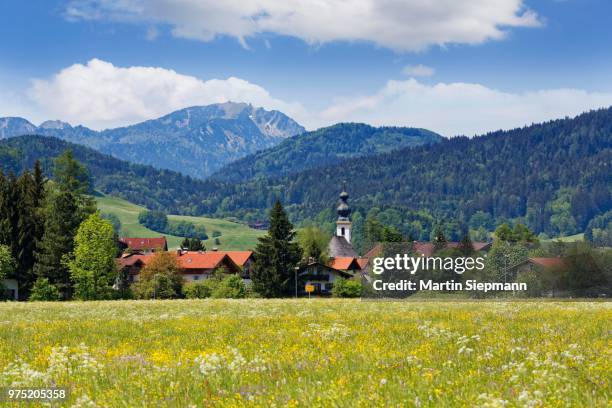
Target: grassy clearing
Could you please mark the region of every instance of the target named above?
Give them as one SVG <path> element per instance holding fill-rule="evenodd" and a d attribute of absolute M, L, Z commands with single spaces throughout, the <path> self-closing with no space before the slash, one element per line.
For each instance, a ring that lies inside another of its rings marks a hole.
<path fill-rule="evenodd" d="M 394 406 L 609 406 L 611 370 L 610 325 L 612 318 L 612 304 L 603 302 L 446 302 L 426 301 L 404 302 L 373 302 L 331 299 L 269 300 L 244 300 L 152 301 L 128 301 L 76 303 L 0 303 L 0 386 L 34 386 L 52 383 L 71 388 L 70 403 L 92 401 L 99 406 L 313 406 L 317 407 Z"/>
<path fill-rule="evenodd" d="M 550 242 L 559 241 L 568 243 L 584 241 L 584 233 L 580 233 L 575 235 L 560 237 L 553 238 L 546 240 L 544 241 L 546 242 Z"/>
<path fill-rule="evenodd" d="M 169 220 L 174 221 L 186 220 L 195 224 L 200 224 L 205 226 L 210 237 L 215 229 L 223 234 L 220 238 L 221 244 L 215 245 L 212 237 L 205 241 L 205 245 L 209 249 L 216 246 L 223 250 L 240 250 L 253 249 L 257 243 L 257 238 L 266 232 L 252 229 L 247 226 L 233 222 L 217 219 L 201 217 L 193 217 L 173 215 L 168 215 Z M 115 214 L 120 219 L 122 226 L 121 236 L 146 237 L 157 237 L 162 235 L 166 235 L 168 242 L 169 248 L 178 248 L 182 240 L 182 238 L 156 232 L 149 229 L 138 223 L 138 214 L 145 209 L 145 208 L 116 197 L 105 196 L 101 197 L 96 197 L 98 207 L 102 212 Z"/>

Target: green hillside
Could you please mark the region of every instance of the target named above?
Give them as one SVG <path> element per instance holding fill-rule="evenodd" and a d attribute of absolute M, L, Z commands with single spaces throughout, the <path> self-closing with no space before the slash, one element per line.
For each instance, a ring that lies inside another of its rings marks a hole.
<path fill-rule="evenodd" d="M 555 237 L 544 241 L 549 242 L 559 241 L 568 243 L 573 242 L 577 242 L 584 241 L 584 233 L 578 233 L 578 234 L 567 236 Z"/>
<path fill-rule="evenodd" d="M 344 159 L 364 157 L 399 149 L 437 143 L 443 140 L 442 136 L 425 129 L 402 127 L 373 127 L 365 124 L 355 123 L 341 123 L 288 138 L 281 143 L 274 147 L 260 151 L 228 164 L 211 177 L 215 179 L 232 182 L 240 182 L 259 177 L 273 177 L 286 176 L 306 170 L 334 164 Z"/>
<path fill-rule="evenodd" d="M 210 237 L 213 231 L 221 231 L 220 245 L 215 245 L 212 237 L 205 241 L 206 248 L 210 249 L 215 246 L 223 250 L 240 250 L 253 249 L 257 242 L 257 238 L 265 233 L 264 231 L 256 230 L 241 224 L 225 220 L 209 218 L 169 215 L 168 218 L 172 221 L 188 221 L 196 224 L 205 226 Z M 161 234 L 151 230 L 138 223 L 138 214 L 146 208 L 133 204 L 125 200 L 119 198 L 108 196 L 96 197 L 98 208 L 104 213 L 111 213 L 117 216 L 121 222 L 121 236 L 146 237 L 154 237 L 165 235 L 168 241 L 169 248 L 175 249 L 179 247 L 182 238 L 165 234 Z"/>

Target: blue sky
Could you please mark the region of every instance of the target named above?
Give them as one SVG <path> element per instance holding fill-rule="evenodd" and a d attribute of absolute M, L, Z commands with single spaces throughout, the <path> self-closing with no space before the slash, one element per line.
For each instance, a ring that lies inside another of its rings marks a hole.
<path fill-rule="evenodd" d="M 296 0 L 254 0 L 246 7 L 238 0 L 182 0 L 179 5 L 173 0 L 10 0 L 0 3 L 0 116 L 23 116 L 36 123 L 46 119 L 60 119 L 97 128 L 124 125 L 155 117 L 182 107 L 238 99 L 286 112 L 311 129 L 340 121 L 426 127 L 446 135 L 479 133 L 578 113 L 593 108 L 612 105 L 612 3 L 604 0 L 474 0 L 456 1 L 378 0 L 322 0 L 320 9 L 306 8 Z"/>

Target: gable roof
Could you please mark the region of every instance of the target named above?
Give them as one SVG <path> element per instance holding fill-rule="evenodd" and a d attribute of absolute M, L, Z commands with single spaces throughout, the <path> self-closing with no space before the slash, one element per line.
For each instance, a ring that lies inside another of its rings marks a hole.
<path fill-rule="evenodd" d="M 412 246 L 412 248 L 417 255 L 423 254 L 423 256 L 428 257 L 432 256 L 434 252 L 434 247 L 433 243 L 429 242 L 421 242 L 415 241 Z M 366 258 L 374 258 L 382 255 L 384 248 L 382 243 L 377 243 L 363 256 Z M 477 252 L 489 249 L 492 243 L 486 242 L 473 242 L 472 245 L 475 251 Z M 447 242 L 446 247 L 453 249 L 458 248 L 461 242 Z M 408 245 L 410 243 L 405 243 Z"/>
<path fill-rule="evenodd" d="M 340 257 L 338 258 L 332 258 L 329 263 L 329 266 L 335 269 L 344 270 L 351 270 L 362 269 L 358 263 L 357 258 L 347 257 Z"/>
<path fill-rule="evenodd" d="M 173 254 L 177 257 L 177 260 L 180 268 L 187 272 L 192 270 L 215 269 L 224 264 L 228 265 L 234 269 L 239 270 L 253 254 L 249 251 L 231 251 L 233 256 L 226 252 L 218 252 L 214 251 L 208 252 L 184 251 L 179 256 L 178 252 Z M 138 266 L 146 266 L 147 262 L 153 258 L 155 254 L 152 253 L 148 254 L 142 254 L 126 255 L 117 260 L 121 267 Z M 244 260 L 241 264 L 239 262 Z M 238 263 L 234 259 L 239 261 Z"/>
<path fill-rule="evenodd" d="M 149 250 L 158 249 L 167 250 L 167 241 L 165 236 L 161 237 L 155 238 L 148 238 L 126 237 L 120 238 L 120 242 L 128 246 L 129 248 L 137 250 Z"/>
<path fill-rule="evenodd" d="M 179 257 L 177 255 L 179 266 L 184 269 L 214 269 L 219 266 L 226 257 L 229 259 L 226 254 L 217 252 L 183 252 Z"/>
<path fill-rule="evenodd" d="M 564 266 L 564 261 L 562 258 L 556 257 L 530 257 L 532 258 L 528 258 L 528 262 L 545 268 L 556 267 Z"/>
<path fill-rule="evenodd" d="M 362 269 L 362 270 L 366 268 L 369 262 L 369 260 L 367 257 L 363 257 L 361 258 L 357 258 L 357 261 L 359 265 L 360 269 Z"/>
<path fill-rule="evenodd" d="M 248 260 L 252 258 L 253 254 L 253 251 L 223 251 L 221 252 L 226 254 L 231 258 L 233 262 L 240 266 L 244 266 L 247 262 Z"/>
<path fill-rule="evenodd" d="M 120 267 L 129 267 L 139 265 L 143 265 L 146 263 L 147 257 L 150 255 L 134 254 L 129 254 L 131 255 L 126 255 L 121 257 L 117 261 Z"/>
<path fill-rule="evenodd" d="M 359 257 L 355 251 L 350 243 L 343 237 L 334 235 L 329 242 L 328 247 L 329 256 L 333 258 L 340 258 L 345 257 L 354 258 Z"/>
<path fill-rule="evenodd" d="M 307 269 L 314 266 L 322 269 L 332 273 L 335 273 L 343 277 L 349 278 L 354 277 L 352 273 L 345 270 L 335 268 L 330 265 L 326 265 L 317 261 L 313 261 L 306 264 L 300 265 L 298 273 L 302 273 Z"/>

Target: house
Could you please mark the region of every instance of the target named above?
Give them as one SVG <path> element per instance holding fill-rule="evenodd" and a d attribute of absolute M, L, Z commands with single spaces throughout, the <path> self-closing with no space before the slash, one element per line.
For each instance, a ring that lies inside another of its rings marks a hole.
<path fill-rule="evenodd" d="M 168 249 L 167 241 L 165 236 L 155 238 L 140 238 L 124 237 L 119 239 L 120 244 L 124 250 L 127 249 L 140 252 L 147 253 L 159 251 L 167 251 Z"/>
<path fill-rule="evenodd" d="M 431 257 L 434 253 L 434 244 L 430 242 L 421 242 L 415 241 L 412 243 L 399 243 L 396 245 L 405 246 L 404 250 L 407 252 L 414 252 L 414 254 L 418 256 Z M 364 256 L 365 258 L 370 259 L 382 256 L 384 248 L 383 243 L 376 243 Z M 491 249 L 492 243 L 488 242 L 473 242 L 472 245 L 476 253 L 486 253 Z M 456 249 L 456 248 L 460 247 L 460 242 L 446 242 L 446 248 Z"/>
<path fill-rule="evenodd" d="M 515 271 L 516 273 L 530 271 L 536 271 L 540 272 L 544 270 L 551 269 L 562 269 L 565 265 L 564 259 L 559 257 L 530 257 L 510 267 L 509 269 Z"/>
<path fill-rule="evenodd" d="M 312 260 L 310 260 L 307 264 L 300 266 L 297 271 L 299 284 L 297 287 L 297 295 L 300 296 L 308 295 L 304 288 L 308 285 L 312 285 L 315 291 L 310 294 L 317 296 L 325 296 L 330 295 L 334 284 L 339 278 L 350 279 L 355 275 L 351 272 L 335 268 L 327 264 L 328 265 Z"/>
<path fill-rule="evenodd" d="M 178 263 L 183 272 L 183 277 L 186 282 L 206 279 L 210 277 L 215 270 L 221 269 L 228 274 L 241 274 L 242 270 L 240 266 L 225 252 L 215 252 L 179 251 L 177 253 Z"/>
<path fill-rule="evenodd" d="M 4 290 L 3 296 L 0 296 L 0 299 L 15 300 L 19 300 L 19 295 L 18 284 L 17 280 L 13 279 L 5 279 L 0 282 L 0 288 L 3 288 Z"/>
<path fill-rule="evenodd" d="M 177 250 L 174 254 L 181 269 L 185 282 L 195 281 L 209 278 L 215 270 L 222 268 L 229 274 L 238 274 L 248 281 L 252 269 L 253 261 L 253 255 L 252 251 L 189 251 Z M 118 261 L 119 267 L 127 272 L 129 277 L 130 282 L 137 281 L 141 270 L 155 255 L 154 252 L 145 254 L 127 254 L 121 257 Z"/>

